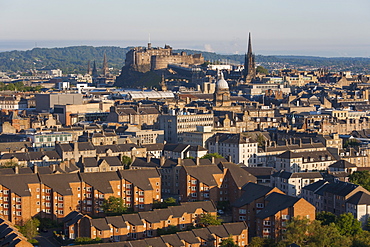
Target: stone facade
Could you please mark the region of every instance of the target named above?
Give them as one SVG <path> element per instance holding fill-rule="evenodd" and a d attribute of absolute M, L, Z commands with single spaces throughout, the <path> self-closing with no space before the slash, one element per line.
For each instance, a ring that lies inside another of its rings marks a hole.
<path fill-rule="evenodd" d="M 158 47 L 153 48 L 149 42 L 148 47 L 136 47 L 130 50 L 126 55 L 125 66 L 131 67 L 135 70 L 141 72 L 146 72 L 152 70 L 157 70 L 167 68 L 168 64 L 174 63 L 179 64 L 187 64 L 191 65 L 200 64 L 204 63 L 204 57 L 200 54 L 188 55 L 184 52 L 178 53 L 173 53 L 172 49 L 173 48 L 166 44 L 164 48 Z"/>

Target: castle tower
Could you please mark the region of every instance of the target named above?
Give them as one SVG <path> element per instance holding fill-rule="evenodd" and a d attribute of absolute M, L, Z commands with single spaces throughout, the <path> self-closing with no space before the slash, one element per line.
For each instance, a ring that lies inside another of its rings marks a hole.
<path fill-rule="evenodd" d="M 109 71 L 108 70 L 108 65 L 107 60 L 106 53 L 104 53 L 103 66 L 102 70 L 103 76 L 107 76 Z"/>
<path fill-rule="evenodd" d="M 246 82 L 250 82 L 253 78 L 255 78 L 256 73 L 255 62 L 255 58 L 253 53 L 252 52 L 251 34 L 249 32 L 248 50 L 246 54 L 245 54 L 244 73 L 244 77 L 246 81 Z"/>
<path fill-rule="evenodd" d="M 167 91 L 167 86 L 165 82 L 164 74 L 162 74 L 162 79 L 160 84 L 161 90 L 162 91 Z"/>
<path fill-rule="evenodd" d="M 98 77 L 99 76 L 97 70 L 96 66 L 96 62 L 94 61 L 93 65 L 92 74 L 93 77 Z"/>
<path fill-rule="evenodd" d="M 214 95 L 214 106 L 220 107 L 218 106 L 231 106 L 230 95 L 229 87 L 227 82 L 224 78 L 223 74 L 220 70 L 218 73 L 218 80 L 216 84 L 216 89 Z"/>

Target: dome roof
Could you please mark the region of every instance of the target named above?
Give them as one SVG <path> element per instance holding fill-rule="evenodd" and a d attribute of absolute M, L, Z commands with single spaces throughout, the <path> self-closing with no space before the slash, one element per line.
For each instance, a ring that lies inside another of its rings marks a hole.
<path fill-rule="evenodd" d="M 223 73 L 221 72 L 219 72 L 219 78 L 221 78 L 217 81 L 216 85 L 217 89 L 229 89 L 229 88 L 228 84 L 224 78 Z"/>

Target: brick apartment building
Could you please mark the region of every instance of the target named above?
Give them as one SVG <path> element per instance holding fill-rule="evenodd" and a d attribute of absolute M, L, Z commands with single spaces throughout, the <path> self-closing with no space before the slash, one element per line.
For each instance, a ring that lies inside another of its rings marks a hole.
<path fill-rule="evenodd" d="M 307 217 L 312 220 L 315 219 L 315 207 L 304 199 L 285 195 L 282 191 L 275 187 L 271 187 L 260 185 L 253 183 L 249 183 L 243 187 L 243 195 L 232 204 L 233 210 L 233 221 L 245 221 L 249 228 L 250 237 L 258 236 L 262 237 L 279 238 L 284 231 L 287 221 L 294 217 L 300 216 Z"/>
<path fill-rule="evenodd" d="M 71 212 L 76 210 L 82 213 L 94 216 L 103 216 L 101 207 L 104 200 L 110 196 L 121 197 L 127 206 L 133 208 L 134 211 L 146 211 L 151 209 L 153 201 L 161 199 L 161 182 L 159 172 L 155 169 L 127 170 L 122 170 L 110 172 L 86 173 L 52 174 L 40 174 L 36 168 L 36 173 L 20 174 L 12 174 L 0 176 L 0 215 L 11 222 L 17 224 L 32 217 L 37 215 L 55 220 L 59 220 L 63 218 Z"/>

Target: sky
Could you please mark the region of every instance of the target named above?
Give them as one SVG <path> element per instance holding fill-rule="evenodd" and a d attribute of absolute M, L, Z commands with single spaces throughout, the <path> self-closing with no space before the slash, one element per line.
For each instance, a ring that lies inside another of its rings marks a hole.
<path fill-rule="evenodd" d="M 35 47 L 62 47 L 75 45 L 114 46 L 145 46 L 150 39 L 152 46 L 163 46 L 168 43 L 175 49 L 194 49 L 225 54 L 244 54 L 247 46 L 248 32 L 252 33 L 253 52 L 258 55 L 302 55 L 334 57 L 342 56 L 363 57 L 370 57 L 370 0 L 227 0 L 130 0 L 10 0 L 0 0 L 0 51 L 20 49 L 31 49 Z"/>

